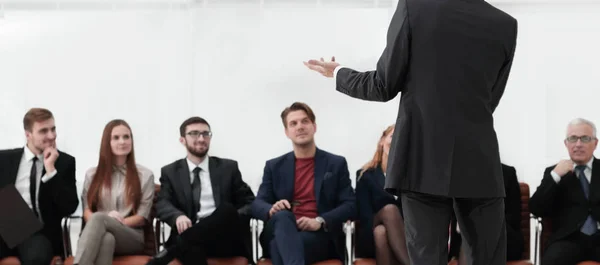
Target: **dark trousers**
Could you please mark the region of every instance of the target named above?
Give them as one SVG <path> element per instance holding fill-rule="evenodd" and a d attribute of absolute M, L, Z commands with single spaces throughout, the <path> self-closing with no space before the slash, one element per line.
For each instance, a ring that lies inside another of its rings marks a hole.
<path fill-rule="evenodd" d="M 517 229 L 521 228 L 514 228 L 507 224 L 506 227 L 506 234 L 507 246 L 506 250 L 507 254 L 507 261 L 514 261 L 523 259 L 524 246 L 524 240 L 522 235 Z M 450 246 L 449 261 L 452 257 L 459 258 L 461 250 L 462 242 L 462 235 L 456 231 L 456 226 L 457 222 L 455 218 L 453 218 L 451 227 L 452 231 L 451 232 Z"/>
<path fill-rule="evenodd" d="M 463 252 L 468 264 L 477 265 L 506 265 L 506 224 L 504 212 L 504 198 L 451 198 L 411 192 L 406 192 L 401 195 L 405 223 L 407 247 L 412 265 L 445 265 L 448 261 L 448 232 L 453 210 L 460 226 L 462 236 L 465 241 Z"/>
<path fill-rule="evenodd" d="M 317 231 L 313 232 L 307 231 L 299 231 L 296 224 L 296 220 L 294 215 L 291 211 L 283 210 L 274 214 L 270 220 L 266 223 L 260 238 L 260 242 L 263 249 L 264 257 L 271 259 L 273 265 L 307 265 L 328 259 L 336 258 L 334 243 L 330 236 L 325 231 Z"/>
<path fill-rule="evenodd" d="M 229 204 L 224 203 L 217 208 L 211 215 L 204 218 L 186 230 L 176 238 L 175 243 L 170 250 L 176 253 L 176 257 L 185 265 L 207 265 L 207 257 L 232 257 L 237 256 L 250 257 L 246 249 L 243 238 L 245 234 L 249 232 L 249 226 L 247 223 L 244 231 L 242 224 L 242 219 L 238 213 L 236 208 Z"/>
<path fill-rule="evenodd" d="M 541 261 L 541 265 L 574 265 L 583 261 L 593 261 L 600 262 L 600 233 L 591 236 L 585 235 L 579 231 L 568 237 L 551 243 L 544 251 Z"/>
<path fill-rule="evenodd" d="M 29 238 L 11 250 L 6 245 L 4 241 L 0 238 L 0 258 L 3 258 L 11 256 L 17 256 L 22 265 L 49 265 L 53 258 L 53 254 L 52 245 L 48 238 L 39 232 L 34 234 Z"/>

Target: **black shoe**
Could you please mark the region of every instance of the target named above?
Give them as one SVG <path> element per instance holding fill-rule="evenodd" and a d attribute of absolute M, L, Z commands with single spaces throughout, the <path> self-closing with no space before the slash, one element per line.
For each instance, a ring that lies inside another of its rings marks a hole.
<path fill-rule="evenodd" d="M 146 265 L 168 265 L 174 258 L 174 256 L 167 250 L 163 250 L 152 258 Z"/>

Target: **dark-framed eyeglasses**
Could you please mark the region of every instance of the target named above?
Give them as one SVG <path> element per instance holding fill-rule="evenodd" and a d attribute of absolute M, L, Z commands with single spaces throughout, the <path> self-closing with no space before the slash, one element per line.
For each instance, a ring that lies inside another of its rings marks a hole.
<path fill-rule="evenodd" d="M 594 137 L 585 135 L 583 136 L 578 136 L 572 135 L 568 137 L 565 140 L 570 143 L 575 143 L 579 140 L 581 140 L 582 143 L 587 143 L 592 142 L 590 141 L 597 139 Z"/>
<path fill-rule="evenodd" d="M 212 132 L 210 131 L 191 131 L 186 134 L 189 135 L 191 137 L 196 139 L 200 137 L 201 136 L 206 139 L 212 137 Z"/>

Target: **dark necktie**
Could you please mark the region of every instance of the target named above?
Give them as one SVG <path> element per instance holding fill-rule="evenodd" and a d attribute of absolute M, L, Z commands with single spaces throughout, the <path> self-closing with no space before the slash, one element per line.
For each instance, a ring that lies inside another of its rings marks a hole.
<path fill-rule="evenodd" d="M 200 206 L 200 202 L 201 186 L 199 174 L 201 170 L 201 168 L 200 167 L 196 167 L 193 171 L 194 178 L 192 184 L 193 200 L 193 204 L 195 209 L 195 213 L 199 212 Z"/>
<path fill-rule="evenodd" d="M 40 216 L 39 215 L 37 211 L 37 200 L 36 196 L 37 178 L 37 168 L 36 163 L 38 159 L 39 158 L 35 157 L 32 160 L 32 165 L 30 173 L 30 197 L 33 211 L 36 216 Z"/>
<path fill-rule="evenodd" d="M 584 194 L 587 199 L 589 199 L 589 183 L 586 177 L 584 171 L 585 173 L 586 166 L 584 165 L 579 165 L 581 166 L 576 166 L 576 171 L 579 172 L 578 177 L 580 181 Z M 590 235 L 595 234 L 598 230 L 597 224 L 593 217 L 590 215 L 588 215 L 586 220 L 580 230 L 583 234 Z"/>

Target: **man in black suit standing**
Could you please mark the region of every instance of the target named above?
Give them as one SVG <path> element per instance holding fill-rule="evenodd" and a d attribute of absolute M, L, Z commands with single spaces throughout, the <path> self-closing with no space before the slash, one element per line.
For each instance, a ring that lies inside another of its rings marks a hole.
<path fill-rule="evenodd" d="M 569 125 L 564 143 L 569 153 L 569 159 L 563 160 L 545 170 L 543 178 L 540 185 L 529 201 L 530 212 L 537 216 L 550 219 L 552 223 L 552 231 L 545 250 L 541 259 L 541 265 L 574 265 L 582 261 L 595 261 L 600 262 L 600 233 L 598 233 L 600 217 L 600 160 L 594 158 L 593 153 L 597 146 L 596 127 L 592 122 L 584 119 L 575 119 Z"/>
<path fill-rule="evenodd" d="M 402 91 L 401 100 L 387 170 L 386 189 L 401 193 L 409 255 L 413 265 L 447 264 L 448 227 L 453 207 L 469 249 L 467 252 L 474 264 L 492 265 L 506 263 L 505 225 L 502 199 L 505 195 L 497 141 L 492 115 L 503 94 L 511 67 L 516 46 L 517 20 L 482 0 L 400 0 L 388 30 L 386 47 L 378 62 L 375 71 L 361 72 L 340 66 L 333 57 L 331 62 L 310 59 L 305 65 L 327 77 L 335 77 L 337 90 L 352 97 L 374 101 L 389 101 Z"/>
<path fill-rule="evenodd" d="M 157 215 L 160 220 L 171 226 L 171 234 L 167 244 L 166 250 L 160 253 L 147 264 L 157 265 L 162 264 L 166 265 L 176 257 L 185 265 L 192 264 L 206 265 L 208 257 L 224 257 L 245 256 L 251 263 L 251 237 L 249 229 L 249 222 L 251 215 L 251 205 L 254 200 L 255 196 L 250 188 L 243 180 L 236 161 L 208 155 L 212 134 L 210 126 L 205 119 L 198 117 L 191 117 L 182 123 L 180 127 L 180 142 L 187 148 L 187 157 L 176 161 L 162 168 L 160 180 L 161 186 L 156 207 Z"/>
<path fill-rule="evenodd" d="M 0 239 L 0 259 L 9 256 L 17 256 L 23 265 L 49 265 L 54 255 L 62 254 L 63 246 L 60 223 L 63 217 L 69 216 L 75 211 L 79 203 L 77 195 L 75 172 L 75 158 L 56 149 L 56 129 L 53 115 L 49 110 L 40 108 L 32 108 L 26 114 L 23 121 L 27 142 L 26 147 L 8 150 L 0 150 L 0 188 L 10 185 L 14 185 L 30 208 L 43 224 L 43 228 L 13 249 L 9 249 L 4 241 Z"/>

